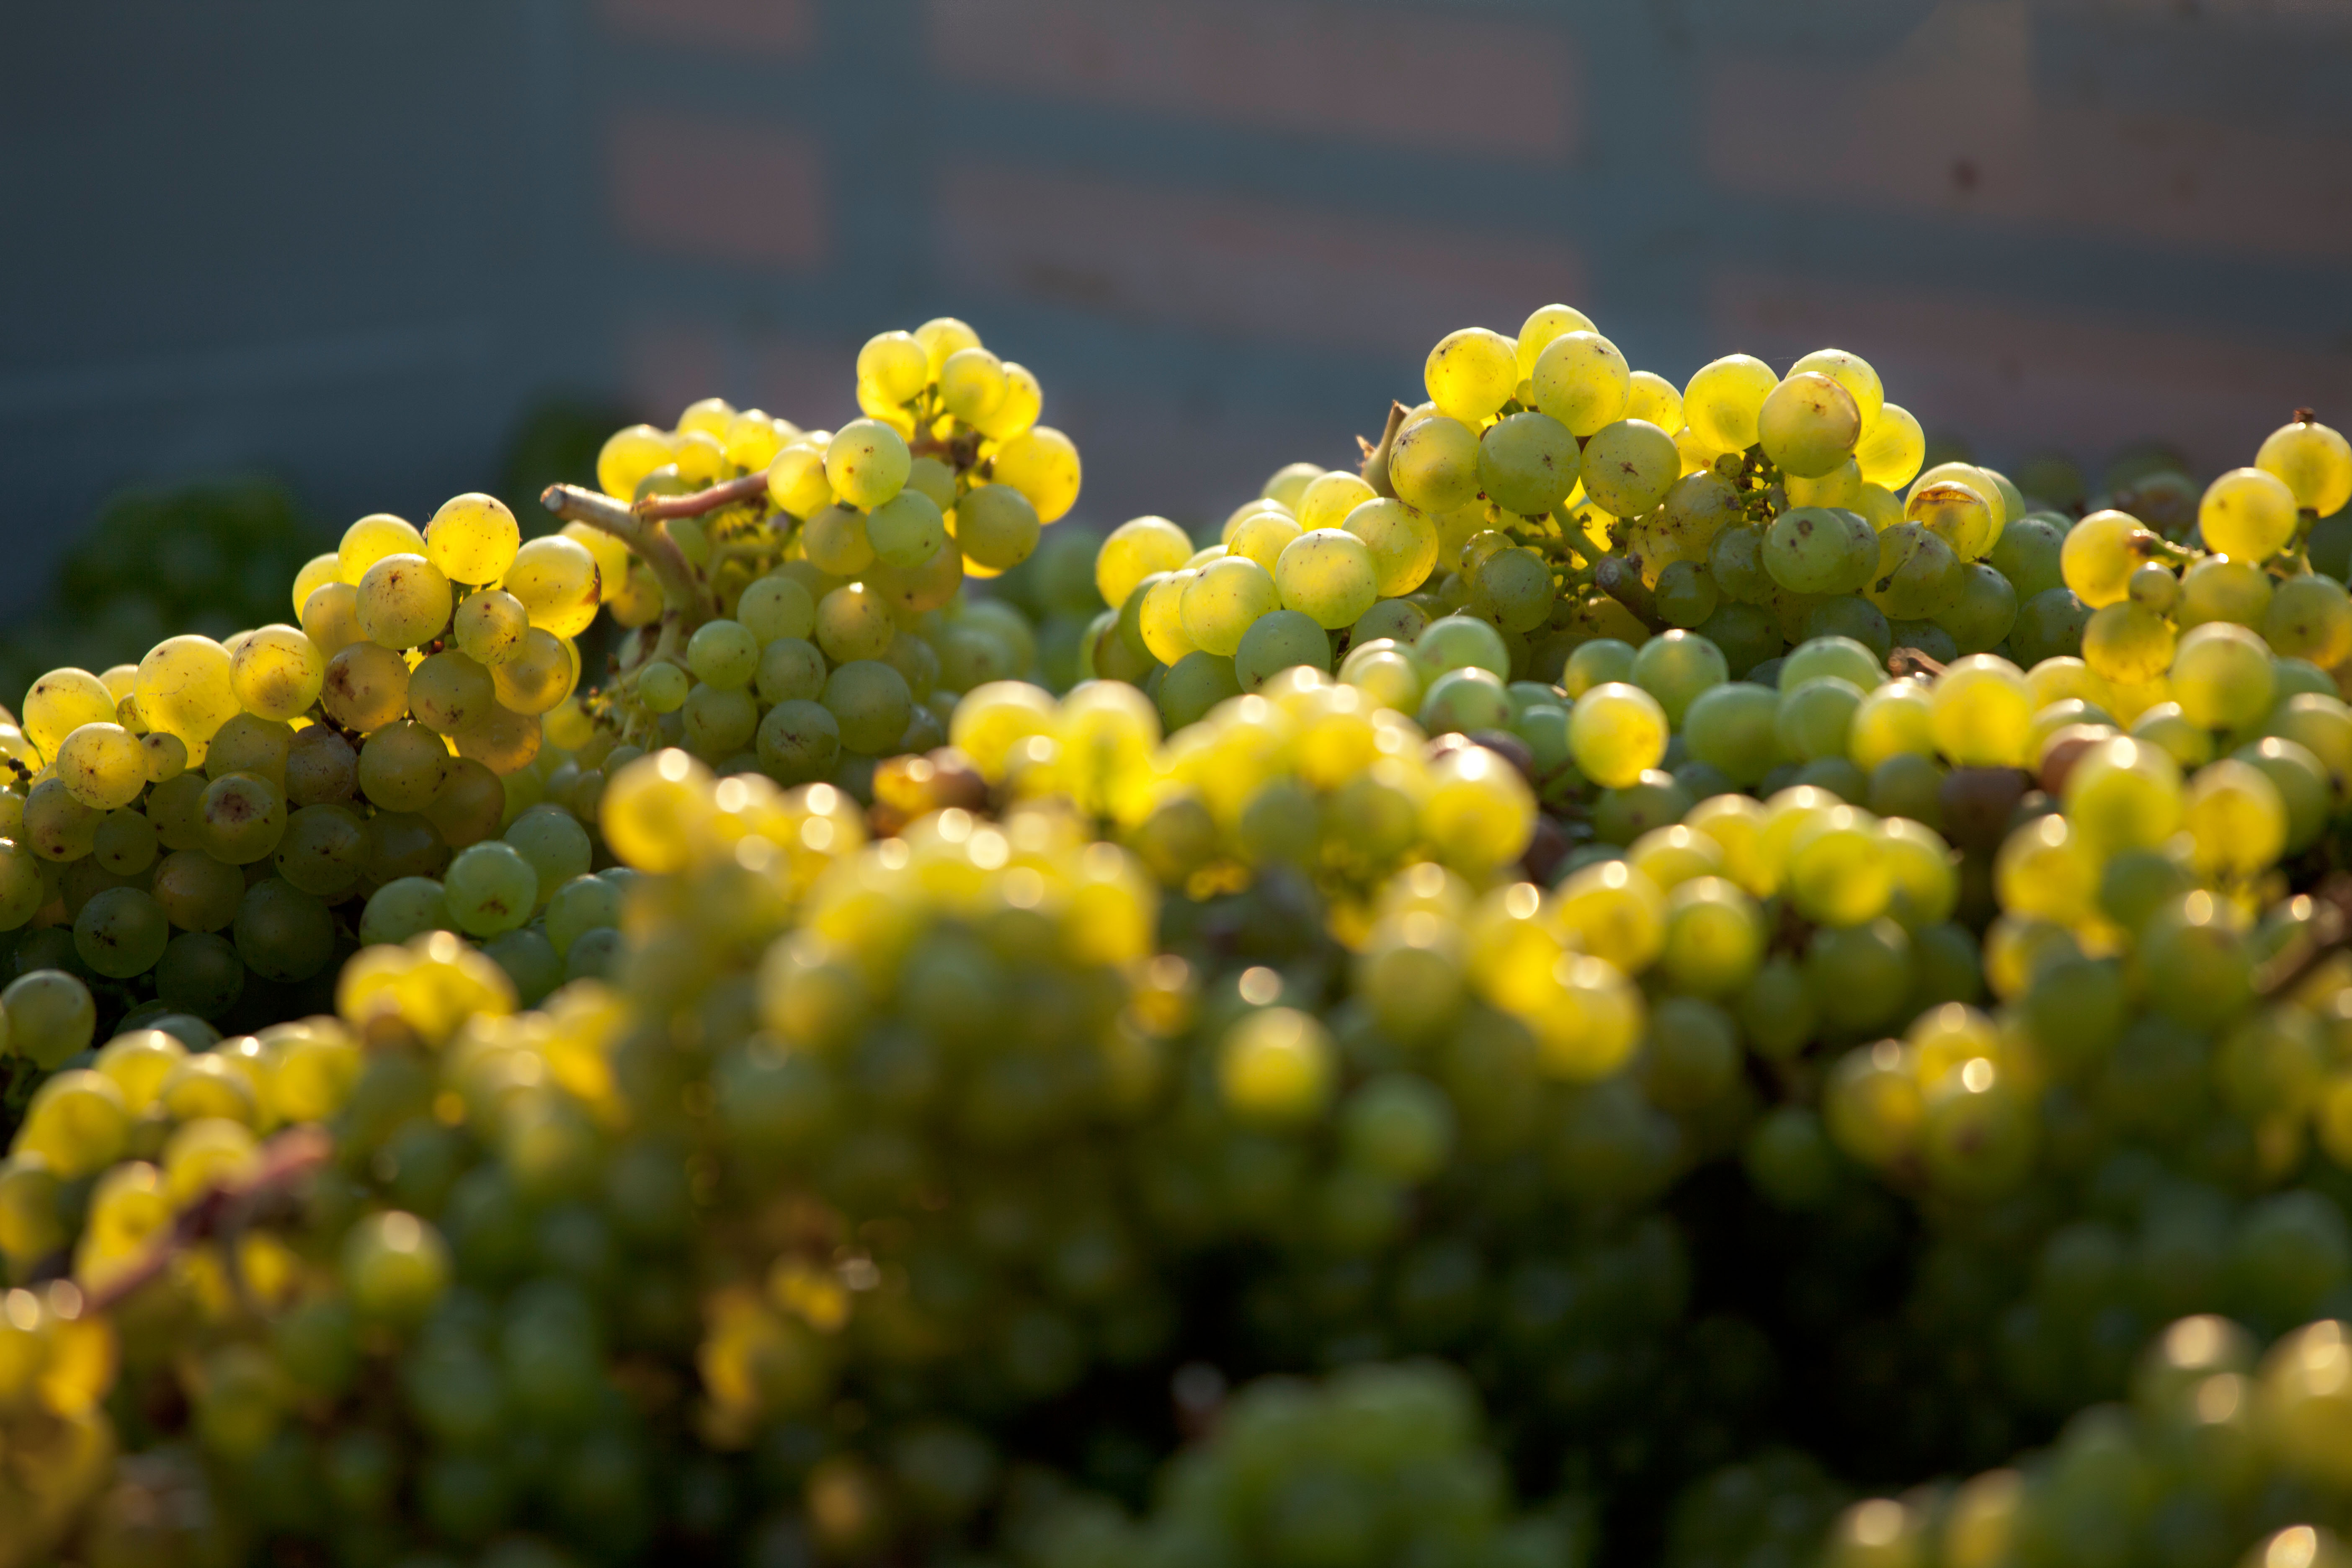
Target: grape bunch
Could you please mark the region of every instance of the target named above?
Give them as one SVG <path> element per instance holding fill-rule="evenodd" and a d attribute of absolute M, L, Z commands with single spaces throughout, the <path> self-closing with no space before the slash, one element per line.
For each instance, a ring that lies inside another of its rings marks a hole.
<path fill-rule="evenodd" d="M 593 711 L 630 752 L 677 744 L 725 773 L 758 772 L 784 784 L 827 780 L 866 800 L 877 759 L 938 747 L 956 694 L 990 681 L 1028 677 L 1041 666 L 1037 631 L 1008 597 L 966 596 L 962 586 L 1019 568 L 1076 502 L 1082 477 L 1077 449 L 1059 430 L 1037 424 L 1043 394 L 1033 374 L 989 351 L 965 322 L 944 317 L 871 339 L 858 354 L 856 393 L 864 416 L 835 430 L 809 430 L 710 398 L 688 407 L 673 432 L 635 425 L 613 435 L 597 459 L 602 498 L 557 486 L 548 504 L 569 516 L 601 523 L 639 549 L 632 580 L 647 584 L 642 608 L 618 618 L 634 628 Z M 1068 548 L 1046 594 L 1056 604 L 1069 602 Z M 1076 638 L 1057 628 L 1057 648 Z"/>

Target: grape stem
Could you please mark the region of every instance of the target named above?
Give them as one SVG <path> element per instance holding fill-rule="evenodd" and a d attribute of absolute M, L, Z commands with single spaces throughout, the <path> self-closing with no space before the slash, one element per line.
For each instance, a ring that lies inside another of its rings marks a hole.
<path fill-rule="evenodd" d="M 541 504 L 559 518 L 593 527 L 619 538 L 645 560 L 662 588 L 670 612 L 696 626 L 717 616 L 717 606 L 708 585 L 693 569 L 658 517 L 647 517 L 611 499 L 569 484 L 554 484 L 543 490 Z"/>
<path fill-rule="evenodd" d="M 1360 477 L 1381 496 L 1395 500 L 1395 493 L 1388 476 L 1388 463 L 1394 442 L 1410 411 L 1403 404 L 1392 400 L 1381 439 L 1376 445 L 1360 437 L 1356 438 L 1361 452 Z"/>
<path fill-rule="evenodd" d="M 301 1126 L 278 1135 L 264 1145 L 255 1172 L 241 1182 L 208 1188 L 180 1211 L 169 1231 L 151 1246 L 140 1260 L 89 1294 L 89 1307 L 98 1312 L 110 1310 L 163 1274 L 188 1249 L 219 1238 L 230 1243 L 221 1248 L 223 1264 L 242 1302 L 251 1305 L 235 1243 L 245 1229 L 274 1206 L 292 1199 L 302 1182 L 332 1160 L 333 1141 L 321 1126 Z"/>
<path fill-rule="evenodd" d="M 1889 672 L 1895 675 L 1925 674 L 1939 677 L 1945 672 L 1947 666 L 1916 647 L 1899 647 L 1891 650 L 1886 660 Z"/>
<path fill-rule="evenodd" d="M 631 509 L 639 518 L 650 521 L 698 516 L 721 508 L 763 496 L 768 489 L 765 470 L 759 470 L 684 496 L 651 495 L 641 498 Z"/>

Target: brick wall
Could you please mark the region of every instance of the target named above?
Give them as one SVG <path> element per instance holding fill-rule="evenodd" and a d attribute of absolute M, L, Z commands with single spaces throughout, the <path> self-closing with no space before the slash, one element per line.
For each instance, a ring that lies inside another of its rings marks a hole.
<path fill-rule="evenodd" d="M 289 468 L 332 508 L 420 507 L 483 475 L 512 416 L 545 389 L 593 386 L 661 417 L 709 391 L 817 423 L 846 416 L 850 356 L 867 331 L 952 310 L 1044 378 L 1049 413 L 1090 455 L 1084 518 L 1213 514 L 1291 457 L 1341 462 L 1392 395 L 1416 395 L 1425 347 L 1455 324 L 1512 328 L 1529 307 L 1560 298 L 1587 309 L 1637 363 L 1679 380 L 1713 354 L 1741 349 L 1780 361 L 1829 342 L 1871 356 L 1898 400 L 1998 459 L 2056 447 L 2094 461 L 2137 436 L 2169 437 L 2211 467 L 2237 461 L 2295 404 L 2352 416 L 2352 5 L 2338 0 L 425 0 L 357 22 L 270 0 L 203 28 L 153 0 L 140 28 L 76 11 L 32 23 L 45 74 L 0 110 L 0 132 L 37 155 L 0 163 L 11 231 L 60 238 L 0 249 L 0 284 L 45 306 L 0 323 L 0 454 L 24 477 L 0 528 L 33 551 L 113 482 L 253 460 Z"/>

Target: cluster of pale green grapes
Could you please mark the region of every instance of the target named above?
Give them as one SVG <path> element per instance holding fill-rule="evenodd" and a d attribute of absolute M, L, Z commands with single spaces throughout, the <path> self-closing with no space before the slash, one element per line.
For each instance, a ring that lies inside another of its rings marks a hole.
<path fill-rule="evenodd" d="M 634 507 L 643 548 L 677 555 L 666 605 L 638 620 L 597 710 L 625 745 L 678 744 L 724 773 L 761 772 L 779 783 L 834 782 L 865 800 L 877 758 L 937 747 L 957 694 L 993 679 L 1026 678 L 1040 668 L 1037 629 L 1005 598 L 965 596 L 964 580 L 993 578 L 1030 559 L 1045 527 L 1067 514 L 1081 487 L 1079 455 L 1066 435 L 1037 423 L 1043 394 L 1034 374 L 988 350 L 963 321 L 939 317 L 916 330 L 876 335 L 857 356 L 857 398 L 866 416 L 835 430 L 807 429 L 712 398 L 692 405 L 672 432 L 631 426 L 610 437 L 597 462 L 604 495 Z"/>
<path fill-rule="evenodd" d="M 574 934 L 604 929 L 577 956 L 574 972 L 592 971 L 612 951 L 613 898 L 563 886 L 591 870 L 592 839 L 576 815 L 511 784 L 539 759 L 545 735 L 581 745 L 593 733 L 574 696 L 582 664 L 573 639 L 626 580 L 626 560 L 593 529 L 523 541 L 515 519 L 496 499 L 469 493 L 445 503 L 422 531 L 388 513 L 363 518 L 298 574 L 291 593 L 301 625 L 269 625 L 217 641 L 194 634 L 165 639 L 135 666 L 48 671 L 26 693 L 20 724 L 0 725 L 0 754 L 13 776 L 0 791 L 0 930 L 14 933 L 13 1051 L 46 1071 L 89 1047 L 99 1015 L 131 1026 L 174 1016 L 267 1024 L 302 1010 L 298 994 L 360 941 L 397 940 L 434 927 L 491 942 L 533 996 L 563 979 Z"/>
<path fill-rule="evenodd" d="M 2303 417 L 2174 518 L 2036 511 L 1994 470 L 1924 461 L 1917 427 L 1852 354 L 1712 363 L 1678 394 L 1556 306 L 1519 334 L 1454 333 L 1358 476 L 1286 469 L 1206 553 L 1155 518 L 1092 542 L 1040 534 L 1076 498 L 1076 453 L 1035 422 L 1036 385 L 948 320 L 868 343 L 852 425 L 813 434 L 713 402 L 612 438 L 594 494 L 551 491 L 572 529 L 538 547 L 629 629 L 603 691 L 559 690 L 458 831 L 397 802 L 415 729 L 463 766 L 470 726 L 435 727 L 447 638 L 363 642 L 413 672 L 403 713 L 363 730 L 328 707 L 332 658 L 274 754 L 249 701 L 189 740 L 203 668 L 174 653 L 111 719 L 140 755 L 192 751 L 199 805 L 343 736 L 362 855 L 331 893 L 301 886 L 318 856 L 245 859 L 234 812 L 199 817 L 239 885 L 227 948 L 276 985 L 263 889 L 352 907 L 332 1008 L 247 988 L 301 1017 L 221 1038 L 173 983 L 101 1031 L 121 996 L 40 968 L 0 994 L 9 1048 L 47 1064 L 0 1170 L 0 1568 L 306 1561 L 373 1568 L 546 1568 L 658 1561 L 976 1568 L 1580 1568 L 1591 1561 L 1984 1568 L 2095 1562 L 2299 1568 L 2339 1562 L 2352 1418 L 2352 890 L 2336 879 L 2352 795 L 2352 605 L 2306 558 L 2352 486 L 2352 447 Z M 38 844 L 105 768 L 59 686 L 0 740 L 38 779 L 22 807 L 39 930 L 59 932 L 109 894 Z M 313 583 L 303 625 L 405 606 L 417 554 Z M 497 592 L 540 614 L 519 553 L 455 609 Z M 411 865 L 373 847 L 412 820 L 434 835 Z M 171 827 L 153 780 L 109 813 Z M 1008 592 L 966 601 L 963 578 L 1001 570 Z"/>

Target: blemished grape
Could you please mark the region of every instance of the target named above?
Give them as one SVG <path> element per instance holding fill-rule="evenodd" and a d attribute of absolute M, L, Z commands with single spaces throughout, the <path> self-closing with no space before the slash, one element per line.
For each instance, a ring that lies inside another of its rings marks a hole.
<path fill-rule="evenodd" d="M 425 657 L 410 673 L 407 693 L 408 705 L 416 721 L 439 734 L 451 735 L 476 723 L 488 715 L 496 702 L 496 686 L 489 669 L 463 652 L 446 649 Z"/>
<path fill-rule="evenodd" d="M 501 500 L 480 493 L 466 493 L 444 502 L 423 530 L 425 557 L 451 582 L 470 584 L 488 584 L 500 578 L 513 563 L 521 541 L 519 522 Z"/>
<path fill-rule="evenodd" d="M 1681 459 L 1669 433 L 1640 419 L 1619 419 L 1592 433 L 1584 447 L 1580 472 L 1587 495 L 1602 509 L 1619 517 L 1639 517 L 1661 503 L 1681 475 Z"/>
<path fill-rule="evenodd" d="M 1326 630 L 1349 626 L 1370 608 L 1379 595 L 1380 568 L 1365 541 L 1340 528 L 1306 531 L 1283 549 L 1274 577 L 1283 608 L 1308 616 Z"/>
<path fill-rule="evenodd" d="M 1440 542 L 1436 527 L 1425 515 L 1402 502 L 1386 498 L 1367 500 L 1347 513 L 1342 527 L 1365 543 L 1374 568 L 1376 591 L 1383 602 L 1391 602 L 1423 586 L 1436 565 Z M 1274 526 L 1265 531 L 1270 537 L 1276 528 L 1288 527 L 1288 535 L 1280 542 L 1285 548 L 1301 531 L 1278 520 L 1268 520 Z M 1235 535 L 1238 542 L 1254 524 L 1250 524 Z M 1275 552 L 1278 565 L 1280 550 Z"/>
<path fill-rule="evenodd" d="M 512 846 L 491 840 L 462 850 L 451 860 L 443 880 L 443 901 L 460 930 L 471 936 L 485 937 L 519 928 L 528 921 L 538 900 L 538 879 L 530 862 Z"/>
<path fill-rule="evenodd" d="M 1785 512 L 1771 525 L 1762 544 L 1761 562 L 1774 582 L 1794 592 L 1809 594 L 1842 594 L 1858 592 L 1872 581 L 1873 571 L 1880 569 L 1884 550 L 1881 537 L 1858 514 L 1841 510 L 1800 508 Z"/>
<path fill-rule="evenodd" d="M 1549 414 L 1531 410 L 1503 417 L 1479 436 L 1477 464 L 1478 487 L 1498 505 L 1524 515 L 1539 516 L 1564 500 L 1581 475 L 1581 453 L 1575 436 Z"/>
<path fill-rule="evenodd" d="M 1479 441 L 1477 436 L 1460 421 L 1441 415 L 1410 421 L 1392 442 L 1387 463 L 1387 477 L 1399 500 L 1432 515 L 1450 512 L 1469 503 L 1478 492 Z"/>
<path fill-rule="evenodd" d="M 1765 397 L 1757 414 L 1758 441 L 1766 456 L 1789 474 L 1801 479 L 1818 479 L 1835 471 L 1852 455 L 1866 424 L 1858 401 L 1848 388 L 1826 374 L 1800 368 L 1782 380 Z"/>

